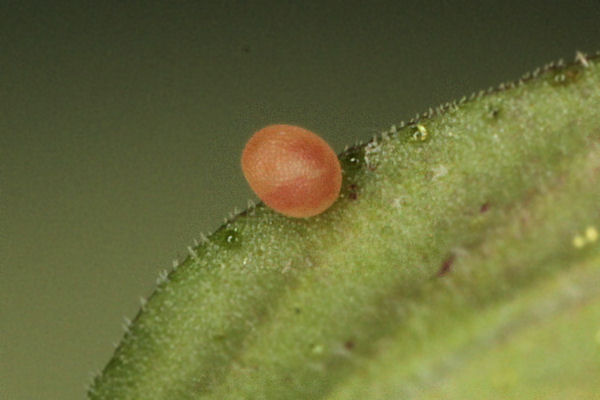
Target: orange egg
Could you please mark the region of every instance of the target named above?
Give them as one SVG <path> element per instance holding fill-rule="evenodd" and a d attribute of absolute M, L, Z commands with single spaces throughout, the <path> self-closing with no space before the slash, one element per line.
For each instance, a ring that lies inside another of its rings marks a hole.
<path fill-rule="evenodd" d="M 265 204 L 278 212 L 287 216 L 301 218 L 309 217 L 322 213 L 334 203 L 340 192 L 342 181 L 341 167 L 335 152 L 321 137 L 310 131 L 300 127 L 288 125 L 270 125 L 258 131 L 250 138 L 243 151 L 241 160 L 243 173 L 252 189 Z"/>

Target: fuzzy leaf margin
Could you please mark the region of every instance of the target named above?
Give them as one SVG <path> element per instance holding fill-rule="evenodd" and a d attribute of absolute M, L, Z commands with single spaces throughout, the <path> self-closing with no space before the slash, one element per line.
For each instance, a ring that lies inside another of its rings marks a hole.
<path fill-rule="evenodd" d="M 89 399 L 321 399 L 478 398 L 496 393 L 532 398 L 542 393 L 574 394 L 558 384 L 557 359 L 569 366 L 586 354 L 578 399 L 600 391 L 600 376 L 600 334 L 581 330 L 600 314 L 600 76 L 599 57 L 580 57 L 572 65 L 550 64 L 517 82 L 437 108 L 405 124 L 392 127 L 366 144 L 349 148 L 340 155 L 345 177 L 340 199 L 326 212 L 310 219 L 292 219 L 276 214 L 259 203 L 231 219 L 212 235 L 190 248 L 190 256 L 167 274 L 162 274 L 155 291 L 143 306 L 104 370 L 94 381 L 88 392 Z M 545 336 L 551 328 L 576 341 L 588 352 L 545 348 L 551 355 L 543 364 L 518 349 L 530 335 Z M 585 317 L 567 330 L 557 320 L 579 312 Z"/>

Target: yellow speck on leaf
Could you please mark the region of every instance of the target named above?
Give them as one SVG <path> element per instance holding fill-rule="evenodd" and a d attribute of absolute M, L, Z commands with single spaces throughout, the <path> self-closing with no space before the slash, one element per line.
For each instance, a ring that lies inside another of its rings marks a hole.
<path fill-rule="evenodd" d="M 596 228 L 592 226 L 591 226 L 586 229 L 585 234 L 586 238 L 588 242 L 595 242 L 598 238 L 599 234 Z"/>
<path fill-rule="evenodd" d="M 580 249 L 578 248 L 582 248 L 585 244 L 585 239 L 580 235 L 575 235 L 572 242 L 574 247 Z"/>

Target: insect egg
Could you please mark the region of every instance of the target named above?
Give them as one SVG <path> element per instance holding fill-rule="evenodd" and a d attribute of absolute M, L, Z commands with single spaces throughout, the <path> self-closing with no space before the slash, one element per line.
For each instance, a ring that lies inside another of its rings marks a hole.
<path fill-rule="evenodd" d="M 340 163 L 334 151 L 321 137 L 310 131 L 300 127 L 289 125 L 270 125 L 256 132 L 247 143 L 243 151 L 241 161 L 243 173 L 252 189 L 265 204 L 276 211 L 289 217 L 305 218 L 320 214 L 332 205 L 338 197 L 342 182 L 342 175 Z"/>

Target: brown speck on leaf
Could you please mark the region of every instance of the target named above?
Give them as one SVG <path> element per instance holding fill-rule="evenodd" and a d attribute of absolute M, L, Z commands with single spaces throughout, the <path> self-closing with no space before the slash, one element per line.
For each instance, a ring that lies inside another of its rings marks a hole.
<path fill-rule="evenodd" d="M 355 184 L 351 184 L 350 186 L 349 184 L 348 191 L 349 189 L 348 198 L 351 200 L 356 200 L 358 196 L 357 192 L 358 188 L 359 187 Z"/>
<path fill-rule="evenodd" d="M 452 265 L 453 264 L 456 257 L 455 255 L 450 255 L 450 256 L 446 258 L 437 274 L 438 278 L 439 277 L 446 275 L 450 270 Z"/>
<path fill-rule="evenodd" d="M 355 346 L 355 345 L 354 341 L 350 340 L 349 340 L 344 343 L 344 347 L 348 350 L 352 350 Z"/>
<path fill-rule="evenodd" d="M 486 202 L 481 206 L 480 211 L 482 213 L 484 213 L 488 211 L 490 207 L 490 203 L 488 202 Z"/>

